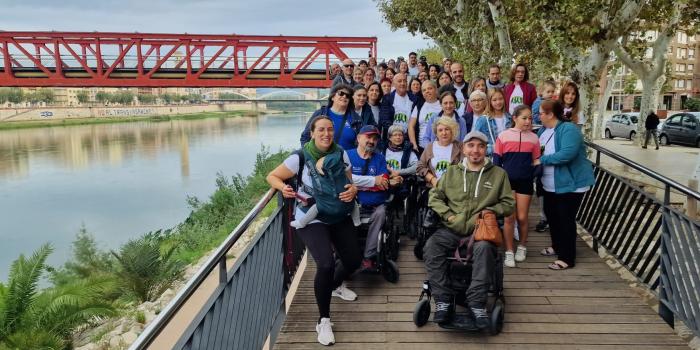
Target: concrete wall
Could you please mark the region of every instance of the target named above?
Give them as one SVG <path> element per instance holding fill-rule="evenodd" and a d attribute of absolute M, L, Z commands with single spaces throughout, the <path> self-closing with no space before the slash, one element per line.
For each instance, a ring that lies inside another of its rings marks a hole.
<path fill-rule="evenodd" d="M 239 110 L 248 110 L 252 111 L 265 110 L 265 103 L 255 102 L 241 102 L 239 103 L 213 104 L 189 105 L 170 105 L 164 106 L 160 105 L 124 106 L 112 106 L 74 107 L 43 107 L 21 108 L 0 108 L 0 122 L 11 121 L 44 120 L 56 120 L 76 118 L 128 117 L 139 116 L 169 115 L 199 113 L 204 112 L 219 112 Z"/>

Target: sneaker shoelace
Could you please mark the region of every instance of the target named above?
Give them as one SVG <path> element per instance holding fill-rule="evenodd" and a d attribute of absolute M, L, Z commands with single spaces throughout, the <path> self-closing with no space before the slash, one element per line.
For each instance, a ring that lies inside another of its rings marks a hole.
<path fill-rule="evenodd" d="M 450 304 L 445 302 L 437 302 L 436 305 L 436 311 L 449 311 L 450 307 Z"/>
<path fill-rule="evenodd" d="M 488 315 L 486 309 L 480 308 L 472 308 L 471 310 L 475 317 L 476 318 L 484 318 L 488 317 Z"/>

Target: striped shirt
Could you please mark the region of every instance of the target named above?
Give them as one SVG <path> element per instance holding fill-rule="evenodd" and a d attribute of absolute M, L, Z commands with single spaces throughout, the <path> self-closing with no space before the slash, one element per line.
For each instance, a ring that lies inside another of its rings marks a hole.
<path fill-rule="evenodd" d="M 536 134 L 531 131 L 525 131 L 515 128 L 509 128 L 500 134 L 497 138 L 493 154 L 493 160 L 494 164 L 502 167 L 507 173 L 510 180 L 533 180 L 533 168 L 532 163 L 541 156 L 540 144 L 539 139 Z"/>

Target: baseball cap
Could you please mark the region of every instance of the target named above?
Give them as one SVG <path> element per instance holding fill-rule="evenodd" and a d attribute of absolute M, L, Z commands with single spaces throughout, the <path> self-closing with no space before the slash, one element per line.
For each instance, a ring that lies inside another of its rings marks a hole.
<path fill-rule="evenodd" d="M 478 139 L 484 143 L 488 143 L 488 139 L 486 135 L 483 133 L 479 131 L 472 131 L 466 135 L 463 140 L 463 144 L 475 138 Z"/>
<path fill-rule="evenodd" d="M 375 126 L 371 125 L 365 125 L 360 129 L 359 134 L 370 135 L 379 135 L 379 131 L 378 130 Z"/>

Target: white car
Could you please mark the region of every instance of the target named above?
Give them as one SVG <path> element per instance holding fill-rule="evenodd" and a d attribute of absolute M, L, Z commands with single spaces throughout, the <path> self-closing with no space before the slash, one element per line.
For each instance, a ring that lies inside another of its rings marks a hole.
<path fill-rule="evenodd" d="M 616 137 L 622 137 L 630 139 L 630 140 L 634 138 L 637 132 L 637 125 L 639 118 L 639 113 L 625 113 L 621 114 L 616 114 L 612 116 L 610 120 L 605 123 L 605 137 L 609 139 Z"/>

